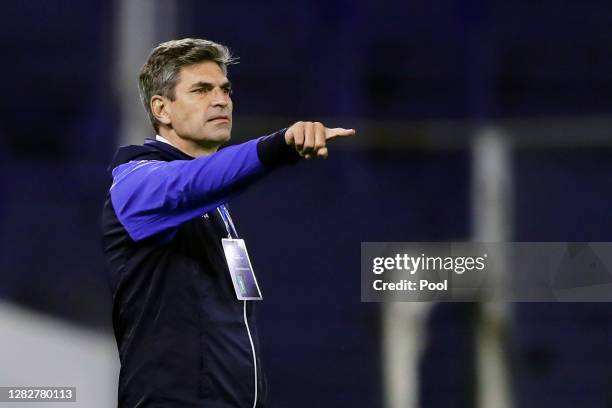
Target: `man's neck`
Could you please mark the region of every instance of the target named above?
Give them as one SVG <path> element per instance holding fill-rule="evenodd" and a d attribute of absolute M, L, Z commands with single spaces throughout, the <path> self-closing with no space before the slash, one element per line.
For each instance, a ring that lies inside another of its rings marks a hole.
<path fill-rule="evenodd" d="M 174 131 L 161 128 L 160 127 L 158 136 L 159 136 L 164 140 L 160 140 L 169 144 L 186 154 L 193 157 L 200 157 L 209 155 L 215 153 L 219 147 L 218 145 L 210 146 L 203 146 L 191 140 L 180 138 Z"/>

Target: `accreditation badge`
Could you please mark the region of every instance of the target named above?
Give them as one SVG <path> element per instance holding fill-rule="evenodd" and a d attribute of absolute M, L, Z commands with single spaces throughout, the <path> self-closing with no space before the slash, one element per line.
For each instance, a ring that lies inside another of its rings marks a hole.
<path fill-rule="evenodd" d="M 262 300 L 262 296 L 251 264 L 245 244 L 243 239 L 222 238 L 222 244 L 226 260 L 237 298 L 240 300 Z"/>

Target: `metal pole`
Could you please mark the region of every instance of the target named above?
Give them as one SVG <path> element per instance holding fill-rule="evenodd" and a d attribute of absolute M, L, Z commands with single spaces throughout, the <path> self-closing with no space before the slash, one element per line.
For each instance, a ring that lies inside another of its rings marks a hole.
<path fill-rule="evenodd" d="M 419 403 L 418 387 L 419 383 L 418 368 L 426 340 L 426 319 L 433 304 L 422 302 L 390 302 L 382 304 L 383 334 L 382 340 L 383 358 L 383 392 L 384 408 L 417 408 Z"/>
<path fill-rule="evenodd" d="M 492 126 L 484 126 L 476 131 L 472 146 L 472 176 L 473 240 L 479 242 L 506 242 L 511 236 L 512 183 L 511 178 L 511 150 L 509 142 L 499 128 Z M 505 358 L 504 345 L 508 311 L 507 305 L 497 302 L 481 302 L 480 307 L 481 312 L 476 334 L 476 356 L 477 406 L 483 408 L 508 408 L 512 406 L 509 387 L 509 375 Z M 493 277 L 497 282 L 499 288 L 504 277 L 505 267 L 502 263 L 500 268 L 495 270 L 500 274 Z"/>
<path fill-rule="evenodd" d="M 161 41 L 170 39 L 175 35 L 176 19 L 176 2 L 169 0 L 116 0 L 115 37 L 115 83 L 119 104 L 120 117 L 119 144 L 141 144 L 145 136 L 153 134 L 153 130 L 139 98 L 138 89 L 138 74 L 151 49 Z"/>

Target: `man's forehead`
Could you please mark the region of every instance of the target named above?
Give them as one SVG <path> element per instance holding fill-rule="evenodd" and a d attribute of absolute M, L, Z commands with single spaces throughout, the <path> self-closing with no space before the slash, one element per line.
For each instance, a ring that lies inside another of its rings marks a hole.
<path fill-rule="evenodd" d="M 213 84 L 220 84 L 228 81 L 225 75 L 218 64 L 212 61 L 206 61 L 198 63 L 183 66 L 180 71 L 180 82 L 188 86 L 193 83 L 200 82 L 207 82 Z"/>

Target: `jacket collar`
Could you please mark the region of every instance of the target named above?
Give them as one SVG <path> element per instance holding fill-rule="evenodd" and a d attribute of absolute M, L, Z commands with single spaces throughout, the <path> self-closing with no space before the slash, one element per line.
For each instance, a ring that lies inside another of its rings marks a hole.
<path fill-rule="evenodd" d="M 153 138 L 147 137 L 145 140 L 145 146 L 150 146 L 162 151 L 170 156 L 175 159 L 180 160 L 191 160 L 195 158 L 183 152 L 168 142 L 160 141 Z"/>

